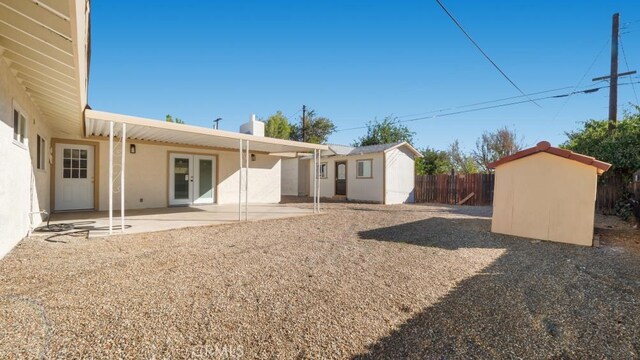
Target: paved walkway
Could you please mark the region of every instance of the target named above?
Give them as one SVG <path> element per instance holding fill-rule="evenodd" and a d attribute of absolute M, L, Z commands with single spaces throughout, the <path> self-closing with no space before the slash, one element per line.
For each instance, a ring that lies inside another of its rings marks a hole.
<path fill-rule="evenodd" d="M 159 231 L 197 226 L 204 226 L 229 223 L 238 221 L 238 204 L 229 204 L 227 205 L 210 205 L 183 207 L 175 207 L 151 209 L 127 210 L 125 214 L 125 233 L 138 233 Z M 67 231 L 87 230 L 89 237 L 103 236 L 108 235 L 108 229 L 109 221 L 107 211 L 86 211 L 84 212 L 68 212 L 52 214 L 49 229 L 46 222 L 40 225 L 33 234 L 35 236 L 44 235 L 48 236 L 55 232 L 54 228 L 63 228 L 67 225 L 73 225 L 73 229 Z M 277 204 L 249 204 L 248 221 L 292 217 L 312 214 L 312 210 Z M 114 235 L 120 233 L 120 210 L 114 211 L 113 230 Z M 242 213 L 242 219 L 245 219 L 244 207 Z"/>

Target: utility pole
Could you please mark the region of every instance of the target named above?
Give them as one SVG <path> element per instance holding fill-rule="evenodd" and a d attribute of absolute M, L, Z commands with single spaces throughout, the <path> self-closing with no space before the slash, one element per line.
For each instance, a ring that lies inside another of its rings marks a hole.
<path fill-rule="evenodd" d="M 307 128 L 306 111 L 306 105 L 303 105 L 302 110 L 302 141 L 305 142 L 306 142 L 306 132 Z"/>
<path fill-rule="evenodd" d="M 611 131 L 616 127 L 617 117 L 618 78 L 624 76 L 636 74 L 636 71 L 631 71 L 623 73 L 618 73 L 618 51 L 619 29 L 619 13 L 615 13 L 612 20 L 611 59 L 610 75 L 594 78 L 591 81 L 597 81 L 609 79 L 610 81 L 609 96 L 609 122 L 608 129 Z"/>

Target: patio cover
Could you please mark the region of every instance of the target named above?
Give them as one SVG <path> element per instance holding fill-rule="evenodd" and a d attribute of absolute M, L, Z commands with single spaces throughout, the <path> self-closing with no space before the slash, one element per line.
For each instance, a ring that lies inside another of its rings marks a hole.
<path fill-rule="evenodd" d="M 167 144 L 209 146 L 207 147 L 235 150 L 239 150 L 239 140 L 250 141 L 252 151 L 274 154 L 297 152 L 303 152 L 310 153 L 314 150 L 328 151 L 329 147 L 325 145 L 300 142 L 238 133 L 182 124 L 170 123 L 163 120 L 156 120 L 88 109 L 85 112 L 85 136 L 89 137 L 96 136 L 108 138 L 109 134 L 110 123 L 127 124 L 127 139 L 138 140 L 155 141 Z"/>
<path fill-rule="evenodd" d="M 86 109 L 84 113 L 84 132 L 86 137 L 103 137 L 109 140 L 109 164 L 108 168 L 109 176 L 109 234 L 113 232 L 114 158 L 114 137 L 120 137 L 121 155 L 126 153 L 126 140 L 151 141 L 169 145 L 193 145 L 209 147 L 213 149 L 220 149 L 237 150 L 239 154 L 238 171 L 239 180 L 238 221 L 242 221 L 242 195 L 244 190 L 244 206 L 245 220 L 249 219 L 249 162 L 250 151 L 267 153 L 277 157 L 284 153 L 312 152 L 314 161 L 314 212 L 320 212 L 319 185 L 319 168 L 322 152 L 330 152 L 328 145 L 292 141 L 211 129 L 183 124 L 179 124 L 119 114 Z M 120 231 L 125 232 L 125 156 L 120 156 L 120 174 Z"/>

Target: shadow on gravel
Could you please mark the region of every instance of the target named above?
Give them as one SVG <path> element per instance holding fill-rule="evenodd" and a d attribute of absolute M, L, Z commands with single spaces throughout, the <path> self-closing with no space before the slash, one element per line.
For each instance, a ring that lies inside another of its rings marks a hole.
<path fill-rule="evenodd" d="M 546 242 L 535 242 L 525 239 L 489 233 L 490 220 L 432 218 L 411 223 L 361 232 L 360 237 L 368 240 L 400 242 L 449 250 L 483 248 L 506 248 L 505 254 L 480 273 L 461 282 L 436 304 L 416 314 L 389 335 L 370 345 L 367 352 L 354 357 L 358 359 L 437 358 L 514 358 L 636 358 L 640 355 L 640 257 L 632 252 L 617 248 L 589 248 Z"/>

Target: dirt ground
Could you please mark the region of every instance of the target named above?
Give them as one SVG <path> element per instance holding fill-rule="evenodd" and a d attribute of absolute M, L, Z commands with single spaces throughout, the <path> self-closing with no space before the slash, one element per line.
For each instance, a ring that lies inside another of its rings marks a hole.
<path fill-rule="evenodd" d="M 636 358 L 640 356 L 640 231 L 610 217 L 598 217 L 597 231 L 601 247 L 590 248 L 528 240 L 490 233 L 490 208 L 423 205 L 386 205 L 324 204 L 323 215 L 91 239 L 76 236 L 26 239 L 0 262 L 0 358 L 390 358 Z"/>

